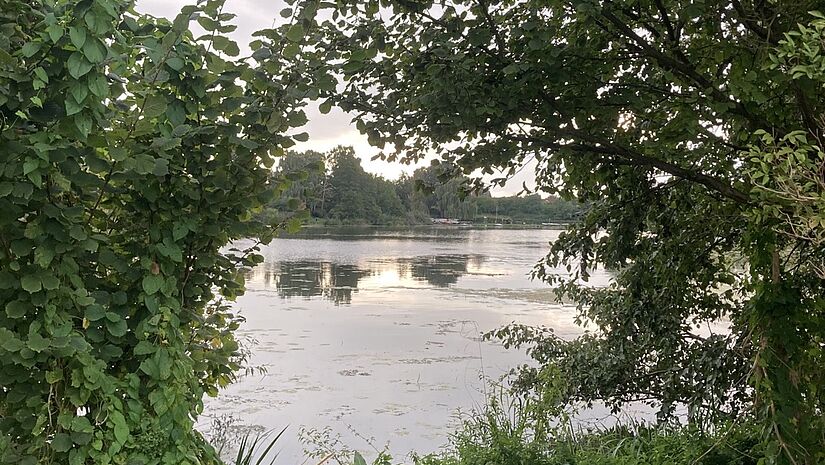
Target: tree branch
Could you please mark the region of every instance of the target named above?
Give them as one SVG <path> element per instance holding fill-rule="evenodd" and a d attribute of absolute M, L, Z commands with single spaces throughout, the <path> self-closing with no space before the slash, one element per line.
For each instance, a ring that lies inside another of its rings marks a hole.
<path fill-rule="evenodd" d="M 604 155 L 611 157 L 618 157 L 621 163 L 658 169 L 663 172 L 704 186 L 739 204 L 749 204 L 749 195 L 735 188 L 723 180 L 689 168 L 646 155 L 628 148 L 616 145 L 610 142 L 587 136 L 578 131 L 565 131 L 559 135 L 575 140 L 581 140 L 588 143 L 577 143 L 564 144 L 533 136 L 522 136 L 508 135 L 503 137 L 512 140 L 535 143 L 547 149 L 556 150 L 564 148 L 584 153 Z"/>
<path fill-rule="evenodd" d="M 702 91 L 707 93 L 719 102 L 733 105 L 732 113 L 739 115 L 747 120 L 756 128 L 771 128 L 770 124 L 750 113 L 741 102 L 734 101 L 718 89 L 709 78 L 699 73 L 691 64 L 686 61 L 669 56 L 655 48 L 641 37 L 628 25 L 607 9 L 601 11 L 601 15 L 620 31 L 619 36 L 628 40 L 661 66 L 686 78 Z"/>

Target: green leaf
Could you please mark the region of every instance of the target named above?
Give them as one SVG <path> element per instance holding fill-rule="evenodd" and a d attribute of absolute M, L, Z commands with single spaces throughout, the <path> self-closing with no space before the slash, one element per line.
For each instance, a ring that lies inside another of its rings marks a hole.
<path fill-rule="evenodd" d="M 157 346 L 149 342 L 144 340 L 139 342 L 135 347 L 133 351 L 135 355 L 147 355 L 156 352 Z"/>
<path fill-rule="evenodd" d="M 44 289 L 49 290 L 54 290 L 59 288 L 60 282 L 58 278 L 53 275 L 49 274 L 50 275 L 45 275 L 41 277 L 41 282 Z"/>
<path fill-rule="evenodd" d="M 69 228 L 69 236 L 78 241 L 83 241 L 87 239 L 88 235 L 85 228 L 81 225 L 75 224 Z"/>
<path fill-rule="evenodd" d="M 271 50 L 267 47 L 263 47 L 254 51 L 252 54 L 252 58 L 260 62 L 272 56 Z"/>
<path fill-rule="evenodd" d="M 67 65 L 70 75 L 76 79 L 79 79 L 90 71 L 93 66 L 93 64 L 86 60 L 80 52 L 75 52 L 68 58 Z"/>
<path fill-rule="evenodd" d="M 74 119 L 75 125 L 83 138 L 87 138 L 90 133 L 92 128 L 92 120 L 90 116 L 84 112 L 78 114 Z"/>
<path fill-rule="evenodd" d="M 299 44 L 295 43 L 288 43 L 283 49 L 283 55 L 290 58 L 296 56 L 300 53 L 301 49 Z"/>
<path fill-rule="evenodd" d="M 238 44 L 234 41 L 230 41 L 224 49 L 223 51 L 228 55 L 234 57 L 239 55 L 240 51 Z"/>
<path fill-rule="evenodd" d="M 167 59 L 166 63 L 168 66 L 176 71 L 178 71 L 182 70 L 185 64 L 184 60 L 182 58 L 178 57 L 171 57 Z"/>
<path fill-rule="evenodd" d="M 85 84 L 80 82 L 76 82 L 70 86 L 70 91 L 71 95 L 78 104 L 80 107 L 89 93 L 89 88 Z M 68 110 L 68 104 L 67 107 Z"/>
<path fill-rule="evenodd" d="M 364 458 L 359 452 L 355 451 L 354 454 L 354 458 L 353 465 L 367 465 L 365 460 Z"/>
<path fill-rule="evenodd" d="M 109 149 L 109 155 L 113 160 L 117 162 L 125 160 L 129 155 L 128 151 L 121 147 L 113 147 Z"/>
<path fill-rule="evenodd" d="M 106 318 L 105 325 L 110 334 L 116 337 L 120 337 L 125 335 L 128 331 L 127 321 L 123 319 L 114 322 Z"/>
<path fill-rule="evenodd" d="M 291 25 L 284 36 L 289 40 L 297 43 L 302 41 L 304 37 L 305 32 L 303 26 L 299 23 Z"/>
<path fill-rule="evenodd" d="M 185 223 L 181 222 L 175 222 L 173 228 L 173 239 L 176 241 L 186 236 L 189 232 L 189 227 Z"/>
<path fill-rule="evenodd" d="M 68 96 L 65 100 L 65 108 L 67 116 L 71 116 L 81 112 L 83 110 L 83 106 L 77 103 L 73 96 Z"/>
<path fill-rule="evenodd" d="M 63 372 L 60 370 L 50 370 L 46 372 L 45 378 L 48 384 L 54 384 L 59 382 L 63 380 Z"/>
<path fill-rule="evenodd" d="M 15 300 L 17 301 L 12 301 L 6 304 L 5 309 L 6 313 L 9 318 L 20 318 L 26 315 L 32 308 L 31 304 L 27 302 L 19 300 Z"/>
<path fill-rule="evenodd" d="M 164 283 L 164 279 L 159 275 L 147 275 L 143 278 L 142 285 L 143 289 L 148 295 L 152 295 L 158 292 Z"/>
<path fill-rule="evenodd" d="M 155 158 L 147 154 L 139 154 L 133 158 L 134 168 L 135 172 L 142 175 L 149 174 L 154 170 L 156 161 Z"/>
<path fill-rule="evenodd" d="M 16 58 L 7 52 L 7 51 L 0 48 L 0 66 L 13 67 L 17 62 Z"/>
<path fill-rule="evenodd" d="M 106 97 L 109 93 L 109 86 L 106 80 L 102 74 L 96 73 L 88 75 L 87 80 L 87 84 L 88 88 L 95 96 L 100 97 Z"/>
<path fill-rule="evenodd" d="M 64 28 L 57 24 L 53 24 L 46 28 L 46 32 L 48 33 L 50 38 L 52 42 L 57 43 L 59 39 L 64 35 Z"/>
<path fill-rule="evenodd" d="M 45 84 L 49 82 L 49 78 L 45 70 L 41 67 L 36 67 L 38 68 L 35 68 L 34 72 L 38 79 L 42 80 Z"/>
<path fill-rule="evenodd" d="M 50 340 L 42 337 L 39 333 L 33 333 L 29 335 L 27 343 L 28 348 L 35 352 L 40 352 L 48 348 L 50 344 Z"/>
<path fill-rule="evenodd" d="M 77 432 L 83 432 L 90 433 L 94 431 L 94 429 L 91 423 L 87 417 L 83 416 L 77 416 L 72 419 L 71 426 L 71 430 Z"/>
<path fill-rule="evenodd" d="M 55 451 L 60 453 L 69 451 L 73 445 L 72 441 L 69 435 L 65 433 L 57 433 L 52 440 L 51 446 Z"/>
<path fill-rule="evenodd" d="M 78 50 L 82 50 L 85 43 L 87 37 L 85 28 L 69 27 L 69 33 L 70 39 L 72 43 Z"/>
<path fill-rule="evenodd" d="M 197 21 L 202 28 L 207 32 L 211 32 L 217 29 L 220 25 L 220 23 L 208 17 L 204 16 L 198 16 Z"/>
<path fill-rule="evenodd" d="M 111 26 L 111 22 L 104 12 L 91 9 L 84 15 L 84 21 L 91 32 L 97 35 L 102 35 L 106 33 Z"/>
<path fill-rule="evenodd" d="M 129 438 L 130 430 L 128 426 L 124 417 L 121 412 L 116 411 L 112 413 L 110 420 L 114 427 L 113 429 L 115 438 L 120 444 L 124 444 Z"/>
<path fill-rule="evenodd" d="M 319 105 L 319 112 L 322 114 L 327 114 L 331 111 L 332 105 L 332 101 L 328 99 L 327 99 Z"/>
<path fill-rule="evenodd" d="M 146 359 L 141 363 L 139 367 L 141 371 L 142 371 L 149 376 L 153 378 L 158 379 L 160 376 L 158 367 L 154 357 Z"/>
<path fill-rule="evenodd" d="M 188 128 L 188 126 L 184 126 L 186 119 L 186 111 L 185 106 L 178 101 L 176 101 L 167 106 L 166 115 L 172 124 L 176 126 L 173 135 L 178 136 L 183 135 L 179 133 L 182 129 L 177 128 Z"/>
<path fill-rule="evenodd" d="M 28 42 L 22 47 L 21 52 L 25 58 L 29 58 L 33 56 L 40 50 L 42 43 L 40 42 Z"/>
<path fill-rule="evenodd" d="M 55 251 L 51 248 L 44 245 L 41 245 L 36 248 L 34 256 L 35 263 L 36 263 L 43 268 L 47 268 L 52 261 L 55 255 Z"/>
<path fill-rule="evenodd" d="M 182 252 L 179 246 L 173 243 L 163 243 L 157 245 L 158 252 L 163 255 L 177 262 L 182 262 Z"/>
<path fill-rule="evenodd" d="M 154 165 L 152 169 L 152 173 L 156 176 L 165 176 L 169 174 L 169 161 L 163 158 L 159 158 L 155 160 Z"/>
<path fill-rule="evenodd" d="M 34 158 L 28 158 L 23 164 L 23 174 L 26 175 L 38 169 L 41 160 Z"/>
<path fill-rule="evenodd" d="M 102 42 L 95 38 L 88 38 L 82 49 L 84 55 L 91 63 L 96 64 L 102 63 L 108 54 L 107 47 Z"/>
<path fill-rule="evenodd" d="M 149 118 L 153 117 L 158 116 L 164 113 L 167 107 L 167 102 L 165 97 L 161 95 L 156 94 L 152 94 L 147 97 L 143 105 L 143 116 Z"/>
<path fill-rule="evenodd" d="M 86 307 L 84 312 L 85 318 L 91 321 L 97 321 L 105 317 L 106 312 L 103 306 L 97 304 L 93 304 Z"/>
<path fill-rule="evenodd" d="M 22 341 L 15 337 L 14 333 L 4 328 L 0 329 L 0 347 L 1 347 L 8 352 L 18 352 L 25 347 Z"/>
<path fill-rule="evenodd" d="M 30 240 L 26 239 L 21 239 L 12 242 L 10 248 L 13 254 L 21 257 L 28 256 L 32 252 L 33 244 Z"/>
<path fill-rule="evenodd" d="M 41 280 L 35 275 L 26 275 L 21 278 L 21 285 L 23 289 L 30 293 L 36 293 L 42 289 Z"/>
<path fill-rule="evenodd" d="M 213 45 L 215 49 L 223 52 L 230 56 L 237 56 L 239 53 L 239 49 L 237 43 L 223 36 L 215 36 L 213 39 Z"/>

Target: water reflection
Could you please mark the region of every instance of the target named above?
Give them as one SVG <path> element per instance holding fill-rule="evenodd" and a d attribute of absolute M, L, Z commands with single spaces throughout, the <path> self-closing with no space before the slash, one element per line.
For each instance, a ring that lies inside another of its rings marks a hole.
<path fill-rule="evenodd" d="M 460 277 L 466 274 L 483 272 L 484 256 L 476 254 L 447 254 L 401 258 L 395 257 L 372 260 L 359 264 L 346 264 L 321 260 L 300 260 L 269 262 L 263 263 L 249 272 L 246 280 L 265 289 L 274 288 L 282 298 L 301 297 L 305 298 L 320 297 L 338 304 L 348 304 L 361 286 L 384 288 L 397 287 L 419 287 L 423 284 L 433 287 L 447 287 L 456 283 Z"/>
<path fill-rule="evenodd" d="M 421 280 L 438 287 L 446 287 L 456 283 L 461 276 L 472 271 L 480 271 L 485 258 L 481 255 L 433 255 L 412 258 L 408 259 L 404 258 L 396 260 L 400 274 L 410 276 L 415 279 Z"/>

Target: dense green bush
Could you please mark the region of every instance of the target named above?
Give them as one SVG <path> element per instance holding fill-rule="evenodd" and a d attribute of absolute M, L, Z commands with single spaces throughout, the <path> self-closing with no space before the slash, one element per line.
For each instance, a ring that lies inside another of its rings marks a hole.
<path fill-rule="evenodd" d="M 233 30 L 221 0 L 208 0 L 186 8 L 171 22 L 135 13 L 131 2 L 118 0 L 69 0 L 53 2 L 0 1 L 0 333 L 0 461 L 4 464 L 191 464 L 216 462 L 214 451 L 193 428 L 204 397 L 230 382 L 244 357 L 233 335 L 240 319 L 225 304 L 244 290 L 239 268 L 260 262 L 254 247 L 236 251 L 222 248 L 233 239 L 271 236 L 270 226 L 251 218 L 284 187 L 270 177 L 274 157 L 294 142 L 284 132 L 306 121 L 300 108 L 309 84 L 300 70 L 284 64 L 284 52 L 302 38 L 293 24 L 291 34 L 264 31 L 252 45 L 253 57 L 236 58 L 240 48 L 223 34 Z M 195 20 L 207 33 L 196 39 L 188 27 Z"/>

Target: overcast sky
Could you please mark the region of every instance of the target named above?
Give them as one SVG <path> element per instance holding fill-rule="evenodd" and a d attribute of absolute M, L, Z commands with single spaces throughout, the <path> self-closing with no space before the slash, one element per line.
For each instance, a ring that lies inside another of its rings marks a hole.
<path fill-rule="evenodd" d="M 326 151 L 338 145 L 353 146 L 365 169 L 389 179 L 396 179 L 404 172 L 410 173 L 418 166 L 413 166 L 369 160 L 379 151 L 368 143 L 366 137 L 360 134 L 349 116 L 335 107 L 327 114 L 322 114 L 313 107 L 307 109 L 308 123 L 305 129 L 310 135 L 309 141 L 295 145 L 294 150 L 309 150 Z M 238 42 L 242 55 L 250 53 L 248 46 L 253 32 L 273 26 L 275 20 L 282 21 L 278 13 L 287 5 L 281 0 L 226 0 L 225 12 L 233 13 L 237 15 L 231 22 L 239 27 L 231 35 L 234 40 Z M 138 11 L 161 17 L 174 18 L 183 6 L 195 0 L 137 0 L 136 7 Z M 495 196 L 515 194 L 521 190 L 522 182 L 527 182 L 528 186 L 534 185 L 532 169 L 524 169 L 505 188 L 493 190 Z M 193 27 L 198 27 L 196 23 L 192 23 Z"/>

